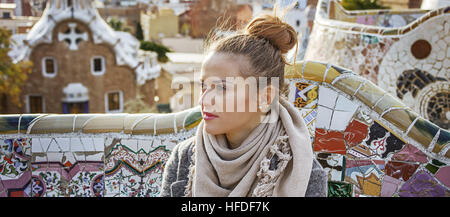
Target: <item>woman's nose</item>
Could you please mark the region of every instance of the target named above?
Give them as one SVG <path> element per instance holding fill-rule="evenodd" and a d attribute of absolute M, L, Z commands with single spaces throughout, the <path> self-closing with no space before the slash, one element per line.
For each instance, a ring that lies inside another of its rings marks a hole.
<path fill-rule="evenodd" d="M 202 109 L 208 109 L 206 110 L 214 109 L 215 103 L 215 97 L 212 96 L 215 94 L 211 94 L 211 89 L 206 89 L 206 90 L 202 92 L 199 98 L 198 104 L 201 105 Z"/>

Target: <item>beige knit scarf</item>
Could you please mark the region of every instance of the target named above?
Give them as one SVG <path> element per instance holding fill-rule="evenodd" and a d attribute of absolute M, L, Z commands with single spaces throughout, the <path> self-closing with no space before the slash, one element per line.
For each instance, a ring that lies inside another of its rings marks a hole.
<path fill-rule="evenodd" d="M 278 106 L 278 113 L 273 108 L 265 118 L 266 123 L 259 124 L 242 143 L 238 148 L 232 149 L 228 148 L 227 140 L 224 134 L 215 136 L 207 133 L 204 128 L 204 120 L 199 124 L 195 139 L 194 154 L 190 170 L 188 185 L 186 189 L 186 196 L 215 196 L 219 197 L 272 196 L 304 196 L 306 191 L 313 163 L 313 154 L 309 134 L 303 119 L 298 109 L 281 97 L 274 106 Z M 275 167 L 270 168 L 270 160 L 274 156 L 279 162 Z M 276 118 L 271 122 L 267 123 L 268 118 Z"/>

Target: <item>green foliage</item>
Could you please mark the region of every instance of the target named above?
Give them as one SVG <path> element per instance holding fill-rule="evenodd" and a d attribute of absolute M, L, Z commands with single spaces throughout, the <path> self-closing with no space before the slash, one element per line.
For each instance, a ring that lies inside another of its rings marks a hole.
<path fill-rule="evenodd" d="M 157 53 L 158 57 L 157 57 L 159 62 L 165 63 L 166 62 L 169 60 L 167 56 L 166 55 L 167 52 L 172 52 L 170 49 L 163 45 L 155 42 L 149 41 L 141 41 L 140 48 L 140 49 L 148 51 L 153 51 Z"/>
<path fill-rule="evenodd" d="M 109 25 L 116 31 L 121 31 L 122 29 L 123 23 L 121 21 L 114 18 L 109 21 Z"/>
<path fill-rule="evenodd" d="M 31 61 L 23 61 L 19 63 L 14 64 L 8 54 L 10 50 L 10 42 L 11 32 L 4 28 L 0 28 L 0 91 L 0 95 L 8 96 L 10 97 L 9 101 L 16 105 L 20 107 L 22 106 L 20 98 L 21 89 L 28 77 L 27 74 L 31 73 L 32 65 Z M 2 106 L 0 102 L 0 110 Z"/>
<path fill-rule="evenodd" d="M 136 38 L 140 41 L 144 40 L 144 37 L 142 27 L 140 22 L 137 22 L 136 25 Z"/>
<path fill-rule="evenodd" d="M 347 10 L 359 10 L 378 9 L 387 9 L 390 7 L 386 7 L 379 4 L 377 0 L 342 0 L 341 5 Z"/>

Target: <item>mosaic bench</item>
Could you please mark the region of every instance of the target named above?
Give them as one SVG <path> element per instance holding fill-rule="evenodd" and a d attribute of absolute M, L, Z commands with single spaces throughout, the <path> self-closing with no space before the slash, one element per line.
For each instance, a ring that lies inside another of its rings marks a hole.
<path fill-rule="evenodd" d="M 450 106 L 448 102 L 450 98 L 450 6 L 444 7 L 429 11 L 423 10 L 375 10 L 347 11 L 338 3 L 334 0 L 319 0 L 314 23 L 304 60 L 322 61 L 347 68 L 369 80 L 387 92 L 399 98 L 414 111 L 420 114 L 426 119 L 445 129 L 450 130 Z"/>
<path fill-rule="evenodd" d="M 414 112 L 397 98 L 386 92 L 370 81 L 346 69 L 329 64 L 302 60 L 294 66 L 287 67 L 285 73 L 289 88 L 284 94 L 302 113 L 312 138 L 315 155 L 328 174 L 328 197 L 390 196 L 421 196 L 425 197 L 450 196 L 450 132 L 437 126 Z M 80 114 L 76 115 L 40 114 L 0 115 L 0 196 L 5 197 L 152 197 L 159 196 L 164 165 L 173 147 L 178 143 L 194 135 L 197 124 L 201 121 L 200 107 L 196 107 L 181 112 L 168 114 Z"/>

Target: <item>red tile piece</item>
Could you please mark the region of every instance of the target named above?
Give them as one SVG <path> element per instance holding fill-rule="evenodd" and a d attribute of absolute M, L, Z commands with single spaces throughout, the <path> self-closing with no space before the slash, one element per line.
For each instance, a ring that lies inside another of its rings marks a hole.
<path fill-rule="evenodd" d="M 419 166 L 418 164 L 407 163 L 403 162 L 397 162 L 389 161 L 386 165 L 385 169 L 386 173 L 386 175 L 388 175 L 394 178 L 400 179 L 401 178 L 405 181 L 406 181 L 412 176 Z"/>
<path fill-rule="evenodd" d="M 352 120 L 344 132 L 344 138 L 349 148 L 357 145 L 361 143 L 367 136 L 369 126 L 357 120 Z"/>
<path fill-rule="evenodd" d="M 346 148 L 344 140 L 344 134 L 343 132 L 335 131 L 330 131 L 323 129 L 316 129 L 314 145 L 314 151 L 319 152 L 336 153 L 345 155 L 346 153 Z"/>

